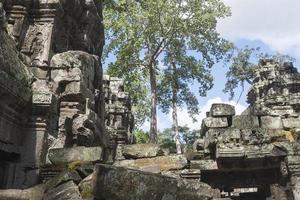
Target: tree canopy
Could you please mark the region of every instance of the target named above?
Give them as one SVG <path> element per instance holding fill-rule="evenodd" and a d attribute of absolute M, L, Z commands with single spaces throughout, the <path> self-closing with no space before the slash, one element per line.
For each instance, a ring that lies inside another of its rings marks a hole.
<path fill-rule="evenodd" d="M 167 101 L 171 84 L 164 84 L 171 76 L 175 75 L 178 95 L 176 102 L 180 105 L 184 102 L 190 109 L 191 113 L 197 112 L 197 102 L 195 97 L 188 88 L 188 84 L 194 81 L 200 83 L 199 90 L 201 94 L 205 94 L 206 90 L 210 89 L 212 84 L 212 78 L 210 75 L 210 67 L 225 57 L 232 44 L 220 37 L 216 30 L 216 26 L 219 18 L 223 18 L 230 15 L 230 9 L 220 0 L 154 0 L 150 1 L 140 0 L 120 0 L 116 1 L 111 1 L 106 6 L 104 14 L 104 23 L 106 27 L 106 33 L 107 43 L 104 51 L 104 55 L 115 55 L 116 61 L 109 64 L 108 74 L 124 78 L 136 109 L 136 113 L 140 114 L 140 119 L 144 120 L 149 112 L 151 116 L 150 135 L 150 142 L 157 143 L 157 128 L 156 109 L 158 103 L 166 110 L 172 102 Z M 162 92 L 166 92 L 164 99 L 162 98 L 158 101 L 158 90 L 160 86 Z M 176 69 L 176 73 L 171 72 L 168 68 L 175 63 Z M 160 76 L 162 80 L 161 84 L 158 84 Z"/>

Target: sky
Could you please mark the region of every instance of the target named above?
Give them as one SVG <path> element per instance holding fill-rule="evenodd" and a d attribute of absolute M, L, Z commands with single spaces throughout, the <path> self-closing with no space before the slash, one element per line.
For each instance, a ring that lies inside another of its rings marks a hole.
<path fill-rule="evenodd" d="M 217 29 L 221 36 L 235 44 L 236 46 L 241 48 L 247 45 L 250 47 L 260 47 L 263 52 L 269 53 L 273 53 L 277 52 L 290 55 L 296 59 L 296 66 L 300 66 L 300 22 L 299 24 L 300 14 L 299 10 L 300 6 L 300 0 L 223 0 L 225 4 L 231 7 L 232 16 L 219 21 Z M 247 108 L 246 97 L 246 90 L 238 103 L 236 98 L 232 101 L 228 101 L 229 95 L 222 93 L 226 80 L 225 76 L 227 69 L 220 64 L 218 64 L 213 67 L 212 72 L 215 79 L 215 83 L 213 89 L 209 91 L 206 97 L 197 98 L 199 99 L 201 113 L 196 117 L 198 121 L 194 122 L 189 117 L 185 108 L 181 108 L 178 113 L 179 125 L 186 125 L 193 129 L 199 129 L 201 125 L 201 121 L 205 117 L 205 113 L 209 110 L 212 103 L 227 103 L 236 106 L 236 113 L 240 114 L 243 110 Z M 158 111 L 158 129 L 162 130 L 166 128 L 170 128 L 172 123 L 172 118 L 171 113 L 166 115 Z M 141 127 L 145 130 L 149 130 L 149 122 L 147 122 Z M 196 88 L 195 86 L 191 85 L 192 88 Z M 237 90 L 237 94 L 241 93 Z"/>

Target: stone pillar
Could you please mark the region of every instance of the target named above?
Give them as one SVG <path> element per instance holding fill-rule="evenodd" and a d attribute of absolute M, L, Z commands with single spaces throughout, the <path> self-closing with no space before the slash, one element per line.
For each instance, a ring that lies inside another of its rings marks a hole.
<path fill-rule="evenodd" d="M 39 91 L 34 91 L 32 98 L 32 113 L 29 121 L 28 126 L 22 147 L 22 163 L 25 173 L 23 184 L 24 188 L 25 187 L 33 186 L 39 182 L 39 168 L 46 163 L 46 158 L 48 147 L 48 140 L 49 136 L 55 134 L 55 130 L 57 130 L 57 123 L 55 123 L 57 120 L 57 107 L 56 100 L 55 96 L 50 93 Z"/>
<path fill-rule="evenodd" d="M 300 156 L 298 155 L 292 155 L 294 156 L 289 156 L 286 158 L 288 167 L 289 168 L 290 178 L 291 176 L 290 181 L 291 187 L 294 198 L 294 200 L 300 200 Z"/>

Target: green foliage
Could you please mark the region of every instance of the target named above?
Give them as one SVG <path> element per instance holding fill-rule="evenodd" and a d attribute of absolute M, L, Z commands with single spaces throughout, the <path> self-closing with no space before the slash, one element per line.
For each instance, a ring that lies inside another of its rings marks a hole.
<path fill-rule="evenodd" d="M 200 130 L 190 130 L 188 127 L 184 126 L 186 127 L 181 127 L 180 126 L 179 131 L 181 134 L 182 140 L 183 140 L 185 144 L 192 145 L 200 135 Z"/>
<path fill-rule="evenodd" d="M 259 67 L 258 64 L 260 59 L 272 59 L 279 63 L 288 62 L 293 62 L 296 60 L 288 55 L 280 54 L 281 53 L 269 54 L 264 53 L 258 48 L 249 48 L 247 45 L 245 48 L 241 49 L 236 48 L 234 53 L 230 60 L 229 65 L 229 69 L 226 74 L 227 80 L 225 87 L 223 91 L 230 94 L 230 100 L 235 96 L 235 91 L 238 87 L 242 87 L 242 92 L 244 89 L 245 83 L 252 84 L 255 73 L 256 68 Z"/>
<path fill-rule="evenodd" d="M 162 148 L 166 148 L 170 150 L 171 153 L 176 153 L 176 146 L 174 138 L 174 133 L 172 129 L 170 128 L 166 128 L 168 129 L 164 129 L 163 132 L 159 133 L 158 136 L 158 143 Z"/>
<path fill-rule="evenodd" d="M 161 133 L 158 134 L 158 142 L 162 147 L 170 149 L 170 150 L 172 153 L 176 153 L 176 144 L 174 138 L 175 134 L 174 136 L 173 128 L 166 128 L 168 129 L 164 129 Z M 199 131 L 200 130 L 192 130 L 186 126 L 179 126 L 179 132 L 182 143 L 185 144 L 192 145 L 200 134 Z"/>
<path fill-rule="evenodd" d="M 135 130 L 133 134 L 134 134 L 136 141 L 137 144 L 144 144 L 149 142 L 149 134 L 140 129 L 136 129 L 138 130 Z"/>
<path fill-rule="evenodd" d="M 127 85 L 127 89 L 132 97 L 136 118 L 140 124 L 151 115 L 150 136 L 151 142 L 156 142 L 156 108 L 157 100 L 164 112 L 168 112 L 173 102 L 181 106 L 186 105 L 191 116 L 198 113 L 198 102 L 196 96 L 189 88 L 189 84 L 195 82 L 199 84 L 199 91 L 200 95 L 205 95 L 207 90 L 211 89 L 213 80 L 209 68 L 222 59 L 227 58 L 228 50 L 232 48 L 232 44 L 220 37 L 216 30 L 218 19 L 226 17 L 230 15 L 230 9 L 220 0 L 138 0 L 107 0 L 104 12 L 104 23 L 106 27 L 106 39 L 107 43 L 104 50 L 104 59 L 113 54 L 116 58 L 116 61 L 109 64 L 108 74 L 124 78 Z M 170 94 L 174 92 L 174 88 L 176 88 L 176 99 L 170 100 Z M 157 74 L 161 79 L 157 85 Z M 173 68 L 174 60 L 176 69 Z"/>

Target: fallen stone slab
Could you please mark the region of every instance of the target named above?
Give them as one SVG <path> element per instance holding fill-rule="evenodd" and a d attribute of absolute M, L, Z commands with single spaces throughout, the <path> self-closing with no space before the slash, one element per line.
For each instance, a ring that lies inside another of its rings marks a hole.
<path fill-rule="evenodd" d="M 93 162 L 97 161 L 102 160 L 102 155 L 103 151 L 102 147 L 83 147 L 79 146 L 81 147 L 64 148 L 50 149 L 48 155 L 48 157 L 52 164 L 58 165 L 71 163 L 74 162 Z"/>
<path fill-rule="evenodd" d="M 96 199 L 115 200 L 135 200 L 139 199 L 144 200 L 173 200 L 177 199 L 184 200 L 207 200 L 212 199 L 212 189 L 206 184 L 200 182 L 188 180 L 178 179 L 170 177 L 134 170 L 106 165 L 99 164 L 95 166 L 96 183 L 94 192 L 94 196 Z"/>
<path fill-rule="evenodd" d="M 43 184 L 42 184 L 31 188 L 23 190 L 14 189 L 0 190 L 0 200 L 39 200 L 43 199 L 43 197 L 45 189 L 45 185 Z"/>
<path fill-rule="evenodd" d="M 79 189 L 76 184 L 72 181 L 68 181 L 66 182 L 61 184 L 56 187 L 51 189 L 46 193 L 45 194 L 43 200 L 82 200 L 81 193 L 80 195 Z"/>
<path fill-rule="evenodd" d="M 95 176 L 93 172 L 92 174 L 91 174 L 81 181 L 78 186 L 79 188 L 79 190 L 83 199 L 86 200 L 91 200 L 95 199 L 93 197 L 93 191 L 95 183 L 93 182 L 95 182 L 95 178 L 94 178 Z"/>
<path fill-rule="evenodd" d="M 127 159 L 129 159 L 134 158 L 132 159 L 141 158 L 149 158 L 158 156 L 162 154 L 162 152 L 160 146 L 156 144 L 134 144 L 130 145 L 124 145 L 122 148 L 122 152 L 123 156 Z"/>
<path fill-rule="evenodd" d="M 160 156 L 152 158 L 146 158 L 133 160 L 129 160 L 115 161 L 114 166 L 124 167 L 134 169 L 155 173 L 159 173 L 162 171 L 177 170 L 182 169 L 186 167 L 188 163 L 186 157 L 183 155 L 173 155 L 169 156 Z"/>
<path fill-rule="evenodd" d="M 67 171 L 66 170 L 62 172 L 48 181 L 46 184 L 46 192 L 51 189 L 56 187 L 61 184 L 65 182 L 72 181 L 76 183 L 77 184 L 82 181 L 82 180 L 77 171 L 73 170 Z"/>

